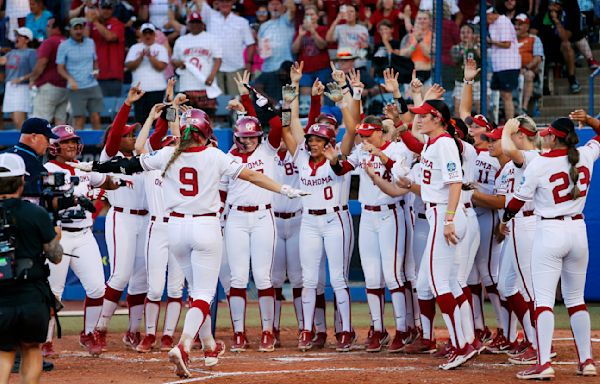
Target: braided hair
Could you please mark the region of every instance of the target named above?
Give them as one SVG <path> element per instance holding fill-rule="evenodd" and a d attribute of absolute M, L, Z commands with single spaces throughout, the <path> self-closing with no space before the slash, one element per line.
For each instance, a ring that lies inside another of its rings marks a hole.
<path fill-rule="evenodd" d="M 580 154 L 576 147 L 579 142 L 579 139 L 576 133 L 574 124 L 569 118 L 559 118 L 550 125 L 559 130 L 567 133 L 567 137 L 563 138 L 557 137 L 556 139 L 561 143 L 567 146 L 568 150 L 567 154 L 567 158 L 570 165 L 569 175 L 574 185 L 570 193 L 573 200 L 575 200 L 581 196 L 581 192 L 578 186 L 579 172 L 577 169 L 577 165 L 580 159 Z"/>
<path fill-rule="evenodd" d="M 173 154 L 167 163 L 160 177 L 165 177 L 166 173 L 170 167 L 186 149 L 202 143 L 201 137 L 202 137 L 197 128 L 190 125 L 185 127 L 183 131 L 178 144 Z"/>

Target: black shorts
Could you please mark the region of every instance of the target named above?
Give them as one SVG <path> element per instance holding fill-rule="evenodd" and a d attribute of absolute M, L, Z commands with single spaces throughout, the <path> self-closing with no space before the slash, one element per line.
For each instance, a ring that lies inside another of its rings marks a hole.
<path fill-rule="evenodd" d="M 45 300 L 40 297 L 24 304 L 13 306 L 4 306 L 0 307 L 0 350 L 7 352 L 16 350 L 20 343 L 42 343 L 46 341 L 50 316 L 50 309 Z"/>
<path fill-rule="evenodd" d="M 520 71 L 519 68 L 515 70 L 508 70 L 496 72 L 493 73 L 490 87 L 493 90 L 508 91 L 512 91 L 518 88 L 518 79 Z"/>

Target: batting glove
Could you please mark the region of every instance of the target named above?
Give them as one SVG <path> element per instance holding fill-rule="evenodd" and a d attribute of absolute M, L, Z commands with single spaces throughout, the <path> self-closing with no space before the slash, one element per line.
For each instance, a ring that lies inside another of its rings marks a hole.
<path fill-rule="evenodd" d="M 297 198 L 304 196 L 310 195 L 310 193 L 308 192 L 293 188 L 291 186 L 287 185 L 282 185 L 280 192 L 280 194 L 285 195 L 290 199 Z"/>

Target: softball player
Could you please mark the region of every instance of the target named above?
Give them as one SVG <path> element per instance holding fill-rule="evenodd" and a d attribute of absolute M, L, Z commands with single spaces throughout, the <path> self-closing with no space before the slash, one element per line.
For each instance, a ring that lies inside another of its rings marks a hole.
<path fill-rule="evenodd" d="M 68 271 L 70 267 L 83 285 L 86 295 L 84 303 L 84 327 L 80 335 L 79 343 L 93 356 L 98 356 L 101 352 L 101 348 L 94 335 L 94 328 L 100 316 L 105 289 L 104 284 L 104 274 L 99 247 L 93 235 L 92 229 L 93 221 L 91 212 L 85 211 L 85 218 L 79 219 L 73 219 L 61 222 L 62 237 L 61 242 L 64 252 L 78 257 L 66 257 L 58 264 L 49 263 L 50 275 L 48 279 L 53 293 L 59 300 L 62 296 Z M 53 128 L 52 132 L 59 137 L 52 140 L 49 149 L 49 156 L 52 160 L 43 165 L 49 173 L 63 173 L 69 176 L 75 176 L 79 178 L 79 184 L 74 187 L 74 195 L 84 197 L 89 193 L 92 188 L 115 189 L 119 187 L 108 176 L 94 172 L 86 173 L 65 163 L 75 161 L 83 149 L 83 144 L 81 139 L 70 125 L 60 125 Z M 52 343 L 55 320 L 52 316 L 50 323 L 47 342 L 43 344 L 42 348 L 47 357 L 55 353 L 52 347 Z M 63 217 L 78 213 L 84 208 L 77 206 L 61 211 L 59 215 Z"/>
<path fill-rule="evenodd" d="M 117 307 L 124 289 L 128 286 L 127 301 L 129 312 L 129 327 L 122 341 L 129 347 L 135 349 L 141 340 L 139 329 L 143 315 L 147 288 L 147 275 L 145 261 L 145 243 L 148 214 L 143 175 L 122 176 L 128 184 L 128 188 L 120 188 L 114 191 L 107 191 L 106 195 L 111 205 L 106 217 L 105 234 L 111 268 L 111 274 L 107 282 L 102 311 L 96 327 L 100 344 L 106 351 L 106 336 L 109 323 Z M 107 133 L 105 145 L 100 157 L 100 161 L 107 161 L 116 156 L 131 157 L 134 153 L 134 131 L 137 125 L 125 125 L 133 103 L 141 98 L 144 92 L 137 86 L 130 88 L 128 96 Z"/>
<path fill-rule="evenodd" d="M 266 352 L 273 351 L 275 342 L 273 331 L 275 304 L 275 293 L 271 279 L 275 246 L 276 232 L 274 216 L 271 208 L 272 194 L 243 180 L 231 180 L 224 178 L 221 182 L 221 190 L 227 190 L 226 202 L 229 206 L 229 212 L 225 226 L 226 249 L 229 259 L 229 265 L 231 272 L 231 283 L 229 302 L 234 331 L 233 342 L 230 349 L 236 352 L 243 352 L 247 347 L 245 331 L 246 293 L 251 265 L 253 278 L 258 290 L 262 329 L 262 333 L 259 351 Z M 266 142 L 261 144 L 262 127 L 257 118 L 250 116 L 237 120 L 234 130 L 234 140 L 235 146 L 227 155 L 233 160 L 240 161 L 246 168 L 272 176 L 276 173 L 274 160 L 281 140 L 281 125 L 279 119 L 271 119 L 271 129 Z"/>
<path fill-rule="evenodd" d="M 189 355 L 194 337 L 210 313 L 210 305 L 215 293 L 221 262 L 221 253 L 222 241 L 218 216 L 221 206 L 218 186 L 222 176 L 227 176 L 234 181 L 239 178 L 271 191 L 284 194 L 291 198 L 303 196 L 304 192 L 277 183 L 259 172 L 252 171 L 217 149 L 205 146 L 211 135 L 212 129 L 205 113 L 199 110 L 189 110 L 182 120 L 185 124 L 180 144 L 176 147 L 166 147 L 156 152 L 129 159 L 115 159 L 106 163 L 94 163 L 91 168 L 103 172 L 125 171 L 129 174 L 142 171 L 162 170 L 165 207 L 169 214 L 168 232 L 170 241 L 169 248 L 176 258 L 185 275 L 190 287 L 190 294 L 194 299 L 186 316 L 183 331 L 178 345 L 169 351 L 169 360 L 175 364 L 177 376 L 190 378 Z M 216 365 L 223 346 L 215 342 L 208 331 L 210 340 L 203 340 L 206 366 Z"/>
<path fill-rule="evenodd" d="M 390 291 L 396 322 L 396 333 L 400 333 L 399 338 L 404 339 L 408 336 L 406 320 L 406 300 L 402 275 L 404 271 L 405 241 L 406 230 L 403 206 L 404 200 L 386 195 L 374 184 L 363 168 L 368 161 L 369 166 L 384 179 L 392 181 L 392 169 L 396 163 L 399 168 L 404 168 L 404 173 L 408 173 L 408 165 L 412 163 L 413 155 L 403 143 L 383 142 L 381 118 L 367 116 L 356 131 L 364 142 L 357 146 L 347 160 L 355 168 L 360 168 L 359 174 L 361 179 L 359 197 L 363 210 L 359 232 L 359 247 L 366 285 L 368 302 L 374 331 L 366 348 L 367 352 L 377 352 L 390 340 L 383 323 L 383 311 L 384 303 L 381 292 L 384 288 L 382 279 Z"/>
<path fill-rule="evenodd" d="M 156 343 L 156 335 L 161 301 L 166 279 L 167 282 L 167 303 L 162 337 L 160 341 L 160 351 L 168 351 L 174 346 L 173 337 L 181 312 L 184 276 L 172 253 L 169 252 L 168 229 L 169 216 L 165 209 L 162 185 L 163 179 L 159 170 L 144 172 L 144 184 L 150 219 L 146 235 L 146 262 L 148 274 L 148 292 L 144 309 L 146 328 L 146 333 L 144 337 L 136 348 L 137 352 L 150 352 Z M 153 107 L 141 131 L 136 140 L 136 152 L 140 154 L 151 152 L 176 143 L 175 136 L 165 136 L 168 126 L 166 120 L 158 117 L 162 103 Z M 148 140 L 148 132 L 156 119 L 156 127 L 152 135 Z M 164 278 L 168 268 L 167 279 Z"/>
<path fill-rule="evenodd" d="M 578 139 L 573 122 L 567 118 L 559 118 L 541 133 L 544 148 L 551 149 L 533 160 L 523 172 L 523 181 L 508 204 L 502 219 L 502 230 L 506 233 L 506 224 L 522 209 L 527 201 L 535 202 L 535 214 L 539 217 L 533 242 L 531 266 L 535 301 L 535 311 L 538 348 L 538 362 L 532 368 L 518 373 L 517 379 L 546 379 L 554 377 L 554 371 L 551 365 L 551 347 L 554 324 L 553 309 L 557 284 L 560 278 L 564 301 L 568 311 L 578 355 L 577 375 L 596 376 L 596 368 L 592 358 L 590 317 L 584 301 L 584 291 L 589 252 L 583 211 L 595 161 L 600 157 L 600 137 L 596 136 L 585 145 L 576 149 Z"/>
<path fill-rule="evenodd" d="M 497 289 L 498 271 L 500 260 L 502 244 L 494 241 L 494 229 L 498 224 L 499 220 L 496 211 L 490 209 L 475 207 L 480 229 L 480 245 L 475 260 L 475 265 L 470 274 L 468 280 L 469 288 L 473 296 L 473 307 L 475 331 L 478 338 L 483 342 L 491 339 L 491 333 L 485 325 L 483 314 L 483 298 L 481 284 L 482 282 L 485 287 L 497 318 L 497 324 L 502 324 L 501 317 L 501 304 Z M 469 133 L 474 139 L 474 145 L 478 153 L 475 165 L 475 184 L 478 191 L 487 194 L 493 194 L 496 176 L 501 168 L 498 160 L 490 156 L 487 150 L 487 143 L 481 140 L 481 134 L 491 131 L 494 127 L 483 115 L 478 115 L 465 120 L 469 128 Z M 499 328 L 494 341 L 495 345 L 502 342 L 503 331 Z"/>

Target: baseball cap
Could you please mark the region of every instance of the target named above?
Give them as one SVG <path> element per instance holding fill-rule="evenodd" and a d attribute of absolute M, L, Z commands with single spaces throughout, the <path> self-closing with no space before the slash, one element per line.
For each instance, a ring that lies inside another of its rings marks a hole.
<path fill-rule="evenodd" d="M 200 14 L 201 13 L 196 12 L 192 12 L 188 17 L 187 22 L 199 21 L 202 22 L 202 18 Z"/>
<path fill-rule="evenodd" d="M 73 28 L 78 25 L 82 25 L 82 26 L 86 24 L 86 19 L 82 17 L 77 17 L 79 18 L 75 18 L 71 19 L 69 24 L 71 28 Z"/>
<path fill-rule="evenodd" d="M 130 125 L 125 125 L 122 135 L 123 136 L 125 136 L 129 134 L 137 128 L 141 126 L 139 123 L 135 123 Z"/>
<path fill-rule="evenodd" d="M 352 48 L 346 47 L 339 47 L 337 51 L 336 56 L 336 60 L 351 60 L 356 58 L 356 57 Z"/>
<path fill-rule="evenodd" d="M 499 127 L 489 132 L 486 132 L 480 135 L 482 140 L 491 141 L 496 141 L 501 139 L 502 135 L 503 127 Z"/>
<path fill-rule="evenodd" d="M 16 176 L 29 175 L 29 174 L 26 170 L 25 164 L 22 158 L 18 155 L 11 153 L 2 153 L 0 156 L 0 168 L 4 168 L 8 171 L 0 171 L 0 178 L 7 177 L 12 177 Z"/>
<path fill-rule="evenodd" d="M 15 30 L 15 34 L 26 37 L 30 40 L 33 40 L 33 34 L 31 30 L 29 28 L 25 27 L 20 27 Z"/>
<path fill-rule="evenodd" d="M 382 126 L 377 124 L 367 123 L 363 123 L 358 126 L 357 130 L 357 134 L 361 136 L 365 136 L 368 137 L 372 135 L 375 131 L 382 131 Z"/>
<path fill-rule="evenodd" d="M 574 131 L 575 129 L 574 123 L 568 118 L 560 118 L 555 120 L 545 129 L 540 132 L 540 136 L 544 137 L 552 134 L 560 138 L 566 138 L 568 134 Z"/>
<path fill-rule="evenodd" d="M 47 120 L 40 118 L 33 117 L 26 120 L 23 124 L 21 130 L 21 134 L 41 134 L 45 135 L 48 139 L 58 139 L 59 137 L 52 132 L 52 126 Z"/>
<path fill-rule="evenodd" d="M 465 120 L 466 125 L 470 125 L 474 124 L 481 127 L 486 128 L 487 131 L 491 131 L 495 128 L 494 127 L 485 116 L 481 115 L 482 114 L 478 114 L 473 117 L 468 116 Z"/>
<path fill-rule="evenodd" d="M 144 32 L 147 30 L 156 31 L 156 27 L 151 23 L 145 23 L 141 25 L 140 29 L 143 33 Z"/>
<path fill-rule="evenodd" d="M 529 24 L 530 22 L 529 17 L 524 13 L 519 13 L 515 18 L 516 21 L 519 22 L 525 23 Z"/>
<path fill-rule="evenodd" d="M 493 14 L 491 13 L 497 14 L 498 12 L 495 7 L 491 6 L 492 7 L 488 7 L 486 11 L 486 14 Z"/>
<path fill-rule="evenodd" d="M 111 0 L 100 0 L 99 5 L 100 8 L 114 8 L 115 5 L 113 1 Z"/>

